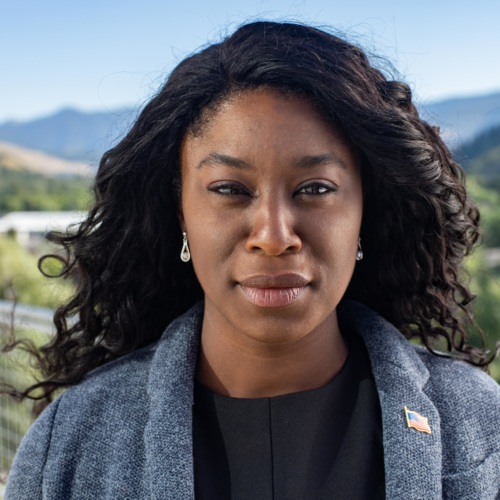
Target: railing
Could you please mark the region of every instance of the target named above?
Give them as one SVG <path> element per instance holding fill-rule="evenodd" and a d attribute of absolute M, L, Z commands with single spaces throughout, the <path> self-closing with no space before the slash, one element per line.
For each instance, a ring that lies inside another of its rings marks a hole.
<path fill-rule="evenodd" d="M 3 488 L 2 484 L 5 480 L 16 451 L 23 437 L 33 420 L 31 412 L 32 402 L 26 401 L 19 403 L 4 395 L 0 395 L 0 500 L 3 495 Z M 41 334 L 49 335 L 54 332 L 52 320 L 53 313 L 51 309 L 22 304 L 16 304 L 10 301 L 0 300 L 0 344 L 4 344 L 7 336 L 14 328 L 16 336 L 32 338 Z M 26 385 L 28 379 L 26 359 L 20 359 L 21 354 L 11 353 L 2 353 L 0 357 L 0 382 L 20 386 Z"/>
<path fill-rule="evenodd" d="M 0 324 L 7 328 L 13 325 L 14 327 L 19 328 L 35 330 L 47 334 L 53 333 L 54 327 L 52 320 L 54 312 L 51 309 L 37 306 L 22 304 L 16 304 L 12 301 L 0 300 Z"/>

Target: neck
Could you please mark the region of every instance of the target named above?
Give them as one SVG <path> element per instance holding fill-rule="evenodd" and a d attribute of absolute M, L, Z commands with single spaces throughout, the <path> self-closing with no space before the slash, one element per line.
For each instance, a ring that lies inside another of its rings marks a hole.
<path fill-rule="evenodd" d="M 205 316 L 203 322 L 200 351 L 196 377 L 203 384 L 219 394 L 241 398 L 252 398 L 269 397 L 318 388 L 327 384 L 339 373 L 347 357 L 347 347 L 338 327 L 336 315 L 334 315 L 314 330 L 294 342 L 277 344 L 262 342 L 231 331 L 231 328 L 219 328 Z"/>

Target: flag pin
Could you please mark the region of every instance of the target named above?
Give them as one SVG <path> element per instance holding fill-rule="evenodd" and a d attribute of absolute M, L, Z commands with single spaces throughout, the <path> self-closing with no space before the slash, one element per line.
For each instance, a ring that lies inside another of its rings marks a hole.
<path fill-rule="evenodd" d="M 427 433 L 431 435 L 431 429 L 428 422 L 428 418 L 425 417 L 414 411 L 409 410 L 405 405 L 404 407 L 407 427 L 416 429 L 418 431 Z"/>

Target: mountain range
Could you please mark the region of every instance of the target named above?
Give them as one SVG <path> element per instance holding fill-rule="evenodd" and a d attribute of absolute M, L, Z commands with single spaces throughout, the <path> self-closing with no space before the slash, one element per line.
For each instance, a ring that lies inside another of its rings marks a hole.
<path fill-rule="evenodd" d="M 450 146 L 456 147 L 465 142 L 469 142 L 481 133 L 486 131 L 500 124 L 500 92 L 491 94 L 478 96 L 448 99 L 421 105 L 419 108 L 422 116 L 429 122 L 440 127 L 444 137 Z"/>
<path fill-rule="evenodd" d="M 61 158 L 74 161 L 84 161 L 95 166 L 104 151 L 113 146 L 125 133 L 137 115 L 137 110 L 132 108 L 124 108 L 107 112 L 90 113 L 71 109 L 64 109 L 54 114 L 25 122 L 17 122 L 11 121 L 0 124 L 0 140 L 43 152 Z M 479 134 L 490 129 L 496 125 L 500 125 L 500 92 L 487 95 L 452 99 L 422 104 L 418 107 L 423 117 L 432 124 L 440 127 L 447 142 L 453 148 L 471 140 Z"/>
<path fill-rule="evenodd" d="M 51 115 L 24 122 L 11 121 L 0 124 L 0 140 L 35 150 L 42 151 L 50 155 L 73 161 L 83 161 L 96 165 L 104 152 L 111 147 L 123 136 L 136 114 L 131 108 L 126 108 L 105 112 L 90 113 L 68 108 L 59 111 Z"/>

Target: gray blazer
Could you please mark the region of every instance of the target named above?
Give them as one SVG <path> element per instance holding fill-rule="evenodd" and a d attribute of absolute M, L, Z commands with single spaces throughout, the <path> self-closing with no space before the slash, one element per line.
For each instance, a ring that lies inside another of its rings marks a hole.
<path fill-rule="evenodd" d="M 138 499 L 193 499 L 194 493 L 191 418 L 192 420 L 193 383 L 203 308 L 200 303 L 171 324 L 157 343 L 101 367 L 90 374 L 83 382 L 67 391 L 50 405 L 33 425 L 20 446 L 10 474 L 5 500 Z M 348 302 L 340 309 L 344 319 L 363 338 L 369 353 L 382 411 L 386 489 L 387 499 L 499 499 L 500 483 L 500 387 L 481 371 L 461 362 L 443 359 L 411 344 L 392 325 L 364 306 Z M 432 433 L 428 434 L 407 427 L 404 406 L 428 418 Z"/>

